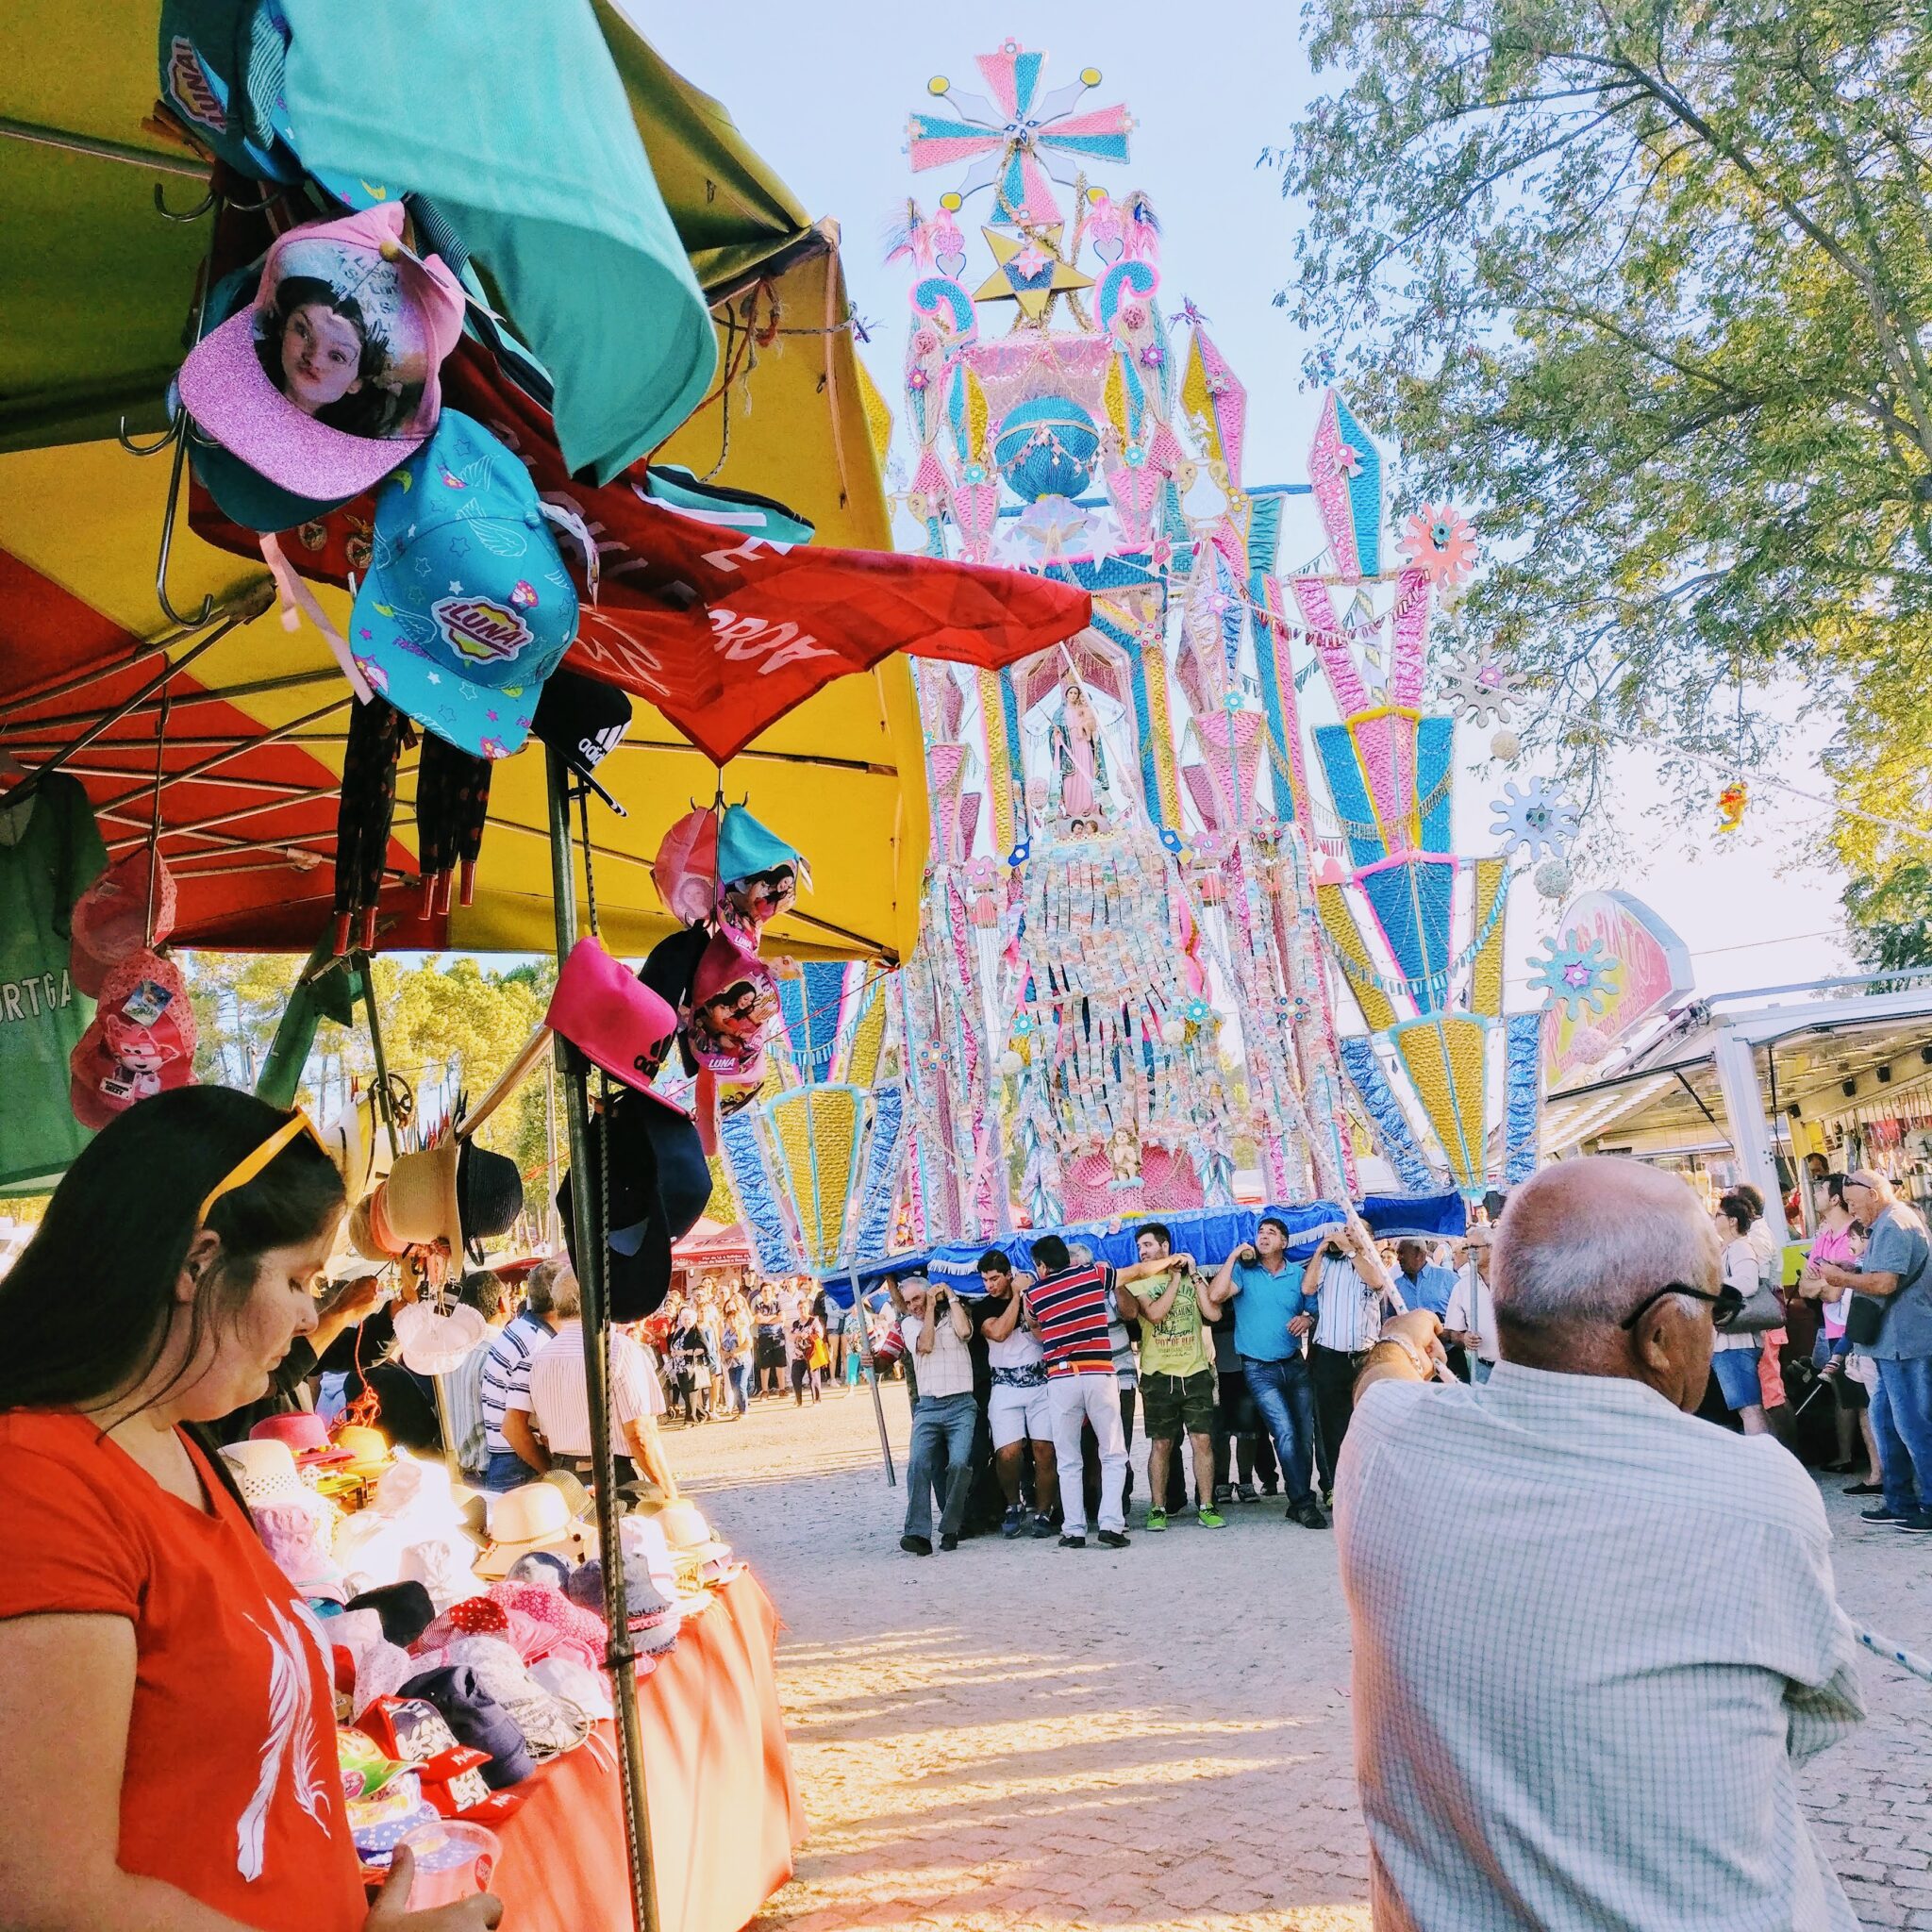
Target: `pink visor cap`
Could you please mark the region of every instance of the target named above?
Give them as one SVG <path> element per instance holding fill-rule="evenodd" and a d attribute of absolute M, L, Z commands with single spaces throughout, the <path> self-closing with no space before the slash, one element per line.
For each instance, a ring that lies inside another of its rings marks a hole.
<path fill-rule="evenodd" d="M 546 1014 L 546 1024 L 613 1077 L 670 1108 L 674 1104 L 652 1091 L 651 1081 L 677 1028 L 676 1014 L 659 995 L 641 982 L 592 936 L 580 939 L 567 956 Z"/>
<path fill-rule="evenodd" d="M 191 352 L 178 375 L 182 404 L 200 430 L 281 489 L 315 499 L 342 499 L 369 490 L 423 444 L 440 416 L 440 367 L 462 334 L 465 296 L 459 282 L 439 257 L 418 258 L 403 243 L 404 208 L 391 201 L 336 221 L 307 225 L 278 237 L 265 257 L 256 301 L 206 336 Z"/>

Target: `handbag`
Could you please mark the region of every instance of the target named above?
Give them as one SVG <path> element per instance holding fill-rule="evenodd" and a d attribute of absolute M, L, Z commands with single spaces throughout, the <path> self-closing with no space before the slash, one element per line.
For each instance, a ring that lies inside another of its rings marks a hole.
<path fill-rule="evenodd" d="M 1783 1304 L 1776 1291 L 1761 1282 L 1733 1316 L 1720 1324 L 1721 1333 L 1728 1335 L 1763 1333 L 1782 1326 L 1787 1319 Z"/>

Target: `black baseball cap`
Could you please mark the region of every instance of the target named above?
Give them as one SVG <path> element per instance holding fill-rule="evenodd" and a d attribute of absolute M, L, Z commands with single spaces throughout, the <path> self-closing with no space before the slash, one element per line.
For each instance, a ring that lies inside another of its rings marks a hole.
<path fill-rule="evenodd" d="M 598 780 L 594 772 L 605 756 L 621 742 L 634 715 L 630 699 L 623 691 L 584 675 L 558 669 L 547 679 L 532 721 L 532 733 L 558 755 L 620 816 L 628 816 L 625 808 Z"/>

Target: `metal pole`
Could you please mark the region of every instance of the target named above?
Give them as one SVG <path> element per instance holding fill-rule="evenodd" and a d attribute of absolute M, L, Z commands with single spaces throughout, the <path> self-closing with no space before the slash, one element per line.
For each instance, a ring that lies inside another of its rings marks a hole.
<path fill-rule="evenodd" d="M 361 977 L 375 1067 L 376 1108 L 386 1129 L 392 1159 L 398 1156 L 399 1150 L 373 974 L 373 961 L 368 954 L 359 952 L 353 956 Z"/>
<path fill-rule="evenodd" d="M 890 1487 L 896 1487 L 896 1475 L 883 1407 L 879 1380 L 870 1341 L 869 1320 L 863 1300 L 855 1258 L 848 1274 L 858 1317 L 861 1358 L 871 1389 L 887 1479 Z"/>
<path fill-rule="evenodd" d="M 548 1185 L 546 1194 L 544 1240 L 554 1254 L 561 1243 L 560 1224 L 556 1206 L 556 1196 L 558 1186 L 558 1156 L 556 1070 L 555 1059 L 545 1073 L 546 1127 Z"/>
<path fill-rule="evenodd" d="M 635 1651 L 630 1636 L 609 1415 L 609 1359 L 601 1189 L 592 1186 L 586 1090 L 587 1066 L 579 1051 L 558 1034 L 554 1042 L 563 1087 L 571 1168 L 577 1274 L 583 1304 L 583 1352 L 608 1638 L 606 1661 L 611 1678 L 620 1748 L 619 1759 L 636 1932 L 658 1932 L 658 1921 L 641 1729 L 636 1699 Z M 548 801 L 557 952 L 559 965 L 576 940 L 576 903 L 567 767 L 556 751 L 546 751 Z"/>

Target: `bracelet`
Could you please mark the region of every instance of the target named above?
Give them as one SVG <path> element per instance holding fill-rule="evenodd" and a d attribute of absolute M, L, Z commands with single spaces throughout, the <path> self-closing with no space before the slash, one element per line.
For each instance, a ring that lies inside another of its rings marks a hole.
<path fill-rule="evenodd" d="M 1434 1380 L 1437 1374 L 1436 1365 L 1406 1336 L 1386 1335 L 1379 1338 L 1376 1345 L 1391 1345 L 1397 1347 L 1408 1359 L 1424 1382 Z"/>

